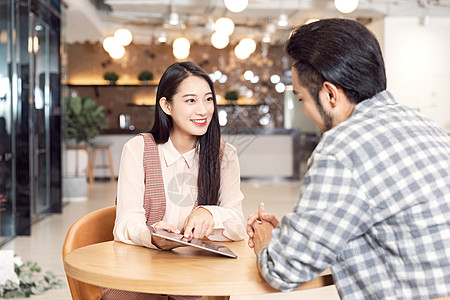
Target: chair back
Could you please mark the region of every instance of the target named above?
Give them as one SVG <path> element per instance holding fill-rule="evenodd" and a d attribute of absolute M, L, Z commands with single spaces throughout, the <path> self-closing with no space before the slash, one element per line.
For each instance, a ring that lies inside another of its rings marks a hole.
<path fill-rule="evenodd" d="M 64 261 L 65 255 L 78 248 L 97 243 L 99 243 L 113 240 L 113 230 L 115 221 L 116 209 L 115 205 L 109 207 L 103 208 L 90 213 L 80 218 L 72 225 L 67 233 L 63 246 L 62 253 L 63 262 Z M 79 281 L 67 276 L 68 283 L 73 300 L 97 300 L 101 298 L 99 287 Z"/>

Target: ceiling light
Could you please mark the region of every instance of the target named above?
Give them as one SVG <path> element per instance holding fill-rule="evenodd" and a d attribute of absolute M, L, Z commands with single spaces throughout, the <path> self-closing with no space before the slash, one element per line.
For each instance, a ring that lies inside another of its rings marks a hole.
<path fill-rule="evenodd" d="M 256 49 L 256 43 L 253 39 L 249 38 L 244 38 L 238 43 L 241 45 L 249 52 L 249 55 L 253 53 Z"/>
<path fill-rule="evenodd" d="M 250 55 L 252 53 L 248 53 L 248 51 L 240 44 L 239 44 L 235 47 L 234 52 L 236 56 L 236 57 L 242 60 L 247 59 Z"/>
<path fill-rule="evenodd" d="M 244 73 L 244 77 L 246 80 L 250 80 L 254 77 L 254 73 L 250 70 L 246 70 Z"/>
<path fill-rule="evenodd" d="M 188 39 L 183 37 L 178 37 L 180 38 L 176 38 L 173 43 L 173 48 L 177 48 L 190 49 L 190 43 Z"/>
<path fill-rule="evenodd" d="M 235 26 L 233 21 L 229 18 L 222 17 L 217 20 L 214 25 L 214 30 L 219 33 L 229 36 L 233 33 Z"/>
<path fill-rule="evenodd" d="M 263 42 L 266 43 L 270 43 L 271 41 L 271 37 L 269 33 L 264 33 L 264 35 L 262 39 Z"/>
<path fill-rule="evenodd" d="M 280 15 L 278 21 L 278 26 L 282 27 L 286 27 L 288 24 L 288 18 L 287 14 L 283 14 L 285 13 L 281 14 Z"/>
<path fill-rule="evenodd" d="M 103 42 L 103 47 L 105 51 L 109 52 L 113 49 L 115 45 L 119 45 L 117 41 L 112 37 L 110 36 L 111 37 L 106 37 Z"/>
<path fill-rule="evenodd" d="M 165 32 L 163 31 L 159 34 L 158 38 L 158 42 L 163 43 L 165 43 L 167 41 L 167 37 Z"/>
<path fill-rule="evenodd" d="M 250 82 L 255 84 L 256 83 L 259 81 L 259 76 L 255 75 L 256 76 L 252 76 L 254 77 L 250 79 Z"/>
<path fill-rule="evenodd" d="M 229 39 L 228 35 L 225 35 L 218 32 L 216 32 L 212 34 L 211 38 L 211 42 L 213 46 L 217 49 L 222 49 L 226 47 L 229 43 Z"/>
<path fill-rule="evenodd" d="M 228 79 L 227 75 L 223 74 L 222 75 L 219 79 L 218 78 L 219 83 L 225 83 L 227 80 Z"/>
<path fill-rule="evenodd" d="M 285 85 L 282 83 L 280 82 L 276 84 L 275 87 L 276 91 L 279 93 L 283 93 L 285 90 Z"/>
<path fill-rule="evenodd" d="M 358 0 L 335 0 L 334 3 L 337 10 L 342 13 L 350 13 L 354 11 L 358 6 L 359 2 Z"/>
<path fill-rule="evenodd" d="M 173 48 L 173 55 L 178 59 L 186 59 L 189 55 L 190 51 L 189 49 L 185 49 Z"/>
<path fill-rule="evenodd" d="M 190 44 L 189 40 L 183 37 L 181 37 L 176 39 L 175 39 L 172 46 L 173 46 L 173 53 L 176 58 L 180 59 L 184 59 L 188 57 L 189 56 Z"/>
<path fill-rule="evenodd" d="M 174 12 L 171 12 L 169 16 L 169 24 L 173 26 L 175 26 L 179 24 L 179 17 L 178 13 Z"/>
<path fill-rule="evenodd" d="M 123 57 L 125 53 L 125 48 L 121 45 L 116 44 L 109 52 L 109 55 L 114 59 L 119 59 Z"/>
<path fill-rule="evenodd" d="M 120 45 L 125 46 L 129 45 L 130 44 L 132 40 L 132 36 L 131 32 L 127 29 L 122 28 L 115 31 L 114 38 Z"/>
<path fill-rule="evenodd" d="M 275 74 L 270 77 L 270 81 L 274 84 L 278 84 L 276 83 L 280 82 L 281 79 L 279 75 Z"/>
<path fill-rule="evenodd" d="M 249 0 L 224 0 L 224 3 L 227 9 L 232 12 L 237 13 L 241 12 L 247 8 Z"/>

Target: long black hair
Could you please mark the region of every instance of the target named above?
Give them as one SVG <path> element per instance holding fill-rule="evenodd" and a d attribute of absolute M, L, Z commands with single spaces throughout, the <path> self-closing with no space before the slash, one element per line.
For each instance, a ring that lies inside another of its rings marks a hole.
<path fill-rule="evenodd" d="M 311 95 L 318 98 L 318 94 L 324 81 L 328 81 L 342 89 L 352 103 L 358 103 L 386 89 L 386 79 L 385 68 L 380 46 L 375 36 L 364 25 L 349 19 L 336 19 L 325 19 L 298 27 L 292 33 L 287 42 L 286 51 L 294 60 L 294 69 L 298 72 L 300 82 L 307 87 Z"/>
<path fill-rule="evenodd" d="M 173 97 L 178 91 L 180 84 L 187 78 L 191 76 L 196 76 L 205 80 L 211 89 L 214 106 L 214 111 L 211 121 L 205 134 L 198 137 L 197 150 L 199 154 L 198 189 L 198 205 L 217 205 L 220 185 L 220 164 L 219 160 L 220 144 L 220 128 L 217 111 L 216 96 L 212 80 L 199 66 L 191 62 L 177 62 L 168 67 L 161 78 L 157 89 L 155 119 L 153 127 L 150 132 L 154 137 L 157 144 L 167 143 L 173 124 L 172 118 L 163 111 L 158 101 L 164 96 L 168 102 L 173 102 Z"/>

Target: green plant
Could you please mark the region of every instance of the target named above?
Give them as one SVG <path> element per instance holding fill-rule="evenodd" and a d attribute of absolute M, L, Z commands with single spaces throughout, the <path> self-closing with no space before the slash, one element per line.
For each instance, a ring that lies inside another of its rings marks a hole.
<path fill-rule="evenodd" d="M 154 76 L 152 72 L 147 70 L 143 70 L 143 71 L 139 73 L 138 78 L 138 80 L 143 81 L 149 81 L 153 80 Z"/>
<path fill-rule="evenodd" d="M 111 81 L 109 82 L 114 82 L 118 80 L 119 79 L 119 75 L 116 73 L 112 71 L 108 71 L 107 73 L 106 71 L 103 77 L 106 80 Z"/>
<path fill-rule="evenodd" d="M 14 260 L 14 271 L 18 278 L 18 282 L 14 282 L 8 279 L 4 284 L 0 285 L 0 297 L 5 298 L 27 298 L 33 295 L 39 295 L 50 289 L 62 288 L 63 284 L 62 280 L 56 278 L 53 272 L 47 271 L 43 276 L 38 274 L 42 271 L 36 262 L 27 261 L 26 263 L 22 263 L 19 256 L 20 263 L 16 263 L 17 259 L 17 255 Z"/>
<path fill-rule="evenodd" d="M 77 144 L 84 142 L 84 143 L 89 144 L 90 140 L 97 136 L 101 130 L 107 127 L 105 120 L 106 116 L 103 111 L 105 107 L 98 105 L 91 97 L 71 97 L 67 105 L 66 122 L 66 135 L 68 139 L 74 139 Z"/>
<path fill-rule="evenodd" d="M 231 101 L 235 101 L 239 99 L 239 96 L 237 91 L 235 90 L 230 90 L 226 92 L 224 98 L 227 100 Z"/>

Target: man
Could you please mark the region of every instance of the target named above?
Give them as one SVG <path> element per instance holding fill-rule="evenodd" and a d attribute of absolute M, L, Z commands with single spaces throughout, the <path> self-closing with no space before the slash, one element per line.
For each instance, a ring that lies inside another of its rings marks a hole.
<path fill-rule="evenodd" d="M 386 89 L 385 68 L 379 44 L 372 33 L 356 21 L 341 19 L 326 19 L 297 28 L 291 35 L 287 43 L 287 52 L 293 59 L 292 75 L 294 92 L 303 104 L 303 112 L 323 130 L 323 135 L 308 163 L 309 168 L 302 182 L 301 195 L 293 212 L 283 217 L 280 223 L 260 205 L 259 212 L 248 217 L 249 246 L 254 247 L 261 273 L 269 284 L 282 291 L 293 291 L 303 282 L 310 281 L 327 268 L 331 269 L 339 295 L 344 299 L 429 299 L 450 295 L 450 139 L 446 133 L 432 122 L 414 110 L 399 104 Z"/>

